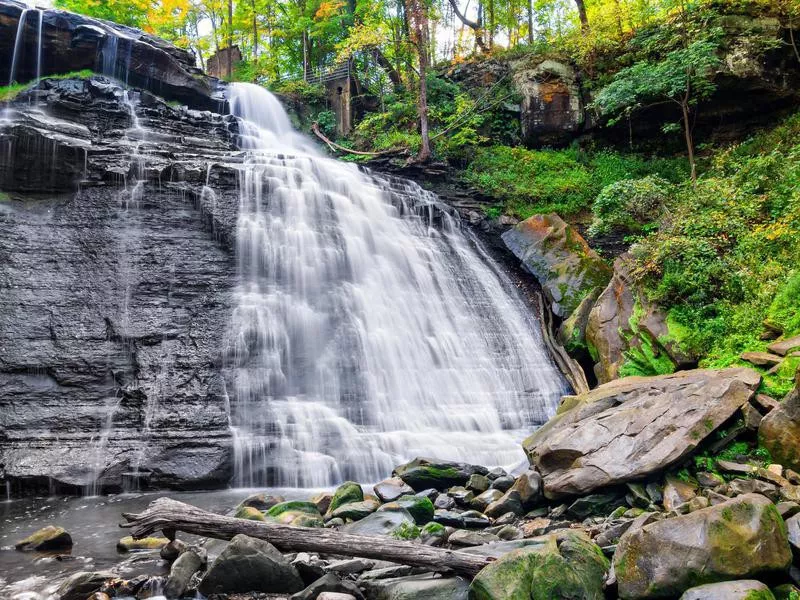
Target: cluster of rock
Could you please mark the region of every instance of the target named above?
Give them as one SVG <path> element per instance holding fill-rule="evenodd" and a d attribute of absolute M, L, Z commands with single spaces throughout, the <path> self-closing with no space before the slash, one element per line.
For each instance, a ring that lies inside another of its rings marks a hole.
<path fill-rule="evenodd" d="M 419 458 L 396 468 L 392 477 L 375 485 L 369 495 L 355 481 L 300 502 L 260 493 L 247 498 L 231 512 L 239 519 L 321 528 L 372 537 L 387 536 L 494 559 L 470 581 L 457 574 L 362 558 L 352 558 L 315 553 L 282 553 L 268 542 L 239 534 L 226 544 L 205 539 L 192 546 L 175 539 L 120 540 L 123 550 L 160 548 L 161 556 L 171 563 L 169 576 L 122 580 L 107 573 L 80 573 L 64 583 L 57 595 L 62 600 L 84 600 L 90 581 L 94 600 L 125 596 L 150 597 L 155 589 L 172 599 L 199 593 L 224 596 L 264 592 L 289 595 L 294 600 L 335 599 L 397 600 L 409 598 L 494 600 L 571 598 L 632 600 L 679 597 L 683 600 L 789 599 L 800 593 L 800 569 L 793 564 L 800 551 L 800 470 L 797 460 L 765 465 L 745 456 L 694 464 L 688 459 L 694 451 L 746 435 L 768 437 L 768 423 L 778 415 L 798 426 L 791 409 L 800 399 L 800 385 L 780 404 L 757 393 L 760 377 L 750 369 L 691 371 L 660 377 L 627 379 L 606 384 L 587 394 L 565 398 L 560 413 L 526 442 L 532 468 L 514 477 L 499 469 Z M 47 535 L 41 532 L 17 547 L 34 549 Z M 63 532 L 51 527 L 49 534 L 63 540 Z"/>

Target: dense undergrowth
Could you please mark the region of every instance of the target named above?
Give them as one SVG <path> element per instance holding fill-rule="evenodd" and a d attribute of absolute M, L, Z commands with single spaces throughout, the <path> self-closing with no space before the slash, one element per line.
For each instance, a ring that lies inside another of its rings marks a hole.
<path fill-rule="evenodd" d="M 649 295 L 666 309 L 685 334 L 681 342 L 702 357 L 701 366 L 719 367 L 738 363 L 740 352 L 764 350 L 769 342 L 761 338 L 766 329 L 781 331 L 786 336 L 800 334 L 800 113 L 771 130 L 763 132 L 740 144 L 721 149 L 713 155 L 696 188 L 687 183 L 676 187 L 659 222 L 658 230 L 643 238 L 632 250 L 638 260 L 639 274 Z M 790 391 L 792 377 L 800 358 L 787 359 L 777 373 L 766 375 L 766 385 L 778 396 Z"/>

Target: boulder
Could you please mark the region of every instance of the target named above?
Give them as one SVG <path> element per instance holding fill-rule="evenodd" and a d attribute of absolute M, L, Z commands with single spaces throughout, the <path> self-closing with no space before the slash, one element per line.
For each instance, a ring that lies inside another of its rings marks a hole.
<path fill-rule="evenodd" d="M 683 481 L 673 475 L 668 475 L 665 479 L 665 484 L 663 490 L 663 503 L 665 510 L 670 511 L 677 509 L 679 506 L 693 499 L 697 494 L 697 488 L 689 482 Z"/>
<path fill-rule="evenodd" d="M 679 600 L 775 600 L 775 597 L 767 586 L 759 581 L 755 580 L 741 580 L 707 584 L 691 588 L 682 594 Z"/>
<path fill-rule="evenodd" d="M 401 507 L 391 509 L 372 513 L 364 518 L 341 527 L 341 531 L 353 534 L 368 536 L 390 535 L 395 531 L 401 527 L 414 525 L 415 521 L 411 514 L 406 510 Z"/>
<path fill-rule="evenodd" d="M 280 503 L 285 502 L 284 496 L 266 494 L 264 493 L 257 493 L 247 497 L 240 503 L 239 507 L 251 507 L 263 512 Z"/>
<path fill-rule="evenodd" d="M 160 553 L 160 558 L 166 561 L 171 562 L 175 561 L 179 556 L 189 548 L 188 543 L 176 538 L 170 541 L 161 548 Z"/>
<path fill-rule="evenodd" d="M 411 495 L 403 495 L 395 501 L 385 504 L 378 508 L 378 512 L 400 508 L 407 510 L 412 515 L 417 525 L 423 525 L 433 520 L 434 516 L 434 504 L 426 497 Z"/>
<path fill-rule="evenodd" d="M 600 549 L 585 536 L 571 531 L 563 531 L 539 538 L 529 545 L 503 555 L 497 560 L 482 569 L 474 579 L 470 588 L 470 600 L 550 600 L 558 598 L 567 598 L 577 600 L 604 600 L 605 595 L 603 590 L 609 563 Z"/>
<path fill-rule="evenodd" d="M 468 600 L 469 583 L 461 577 L 445 577 L 433 574 L 424 574 L 385 579 L 363 580 L 361 583 L 369 600 L 409 600 L 414 599 L 437 600 Z"/>
<path fill-rule="evenodd" d="M 647 298 L 643 291 L 635 284 L 631 273 L 633 258 L 625 253 L 615 261 L 613 275 L 591 310 L 586 328 L 586 340 L 589 352 L 595 362 L 595 373 L 600 383 L 606 383 L 621 376 L 636 375 L 654 375 L 673 372 L 677 367 L 686 368 L 696 363 L 696 357 L 686 353 L 679 345 L 677 328 L 672 326 L 665 313 Z"/>
<path fill-rule="evenodd" d="M 239 534 L 231 540 L 212 564 L 198 586 L 198 591 L 207 596 L 216 593 L 259 592 L 282 593 L 294 593 L 304 588 L 304 584 L 297 571 L 276 548 L 267 542 Z"/>
<path fill-rule="evenodd" d="M 317 508 L 320 514 L 325 514 L 329 509 L 333 496 L 333 494 L 326 492 L 321 492 L 311 497 L 310 500 Z"/>
<path fill-rule="evenodd" d="M 260 510 L 251 506 L 239 506 L 234 514 L 235 518 L 259 521 L 265 521 L 266 519 L 263 512 Z"/>
<path fill-rule="evenodd" d="M 361 487 L 357 482 L 348 481 L 338 487 L 334 493 L 327 510 L 326 516 L 328 516 L 341 506 L 346 504 L 364 501 L 364 495 Z"/>
<path fill-rule="evenodd" d="M 781 356 L 785 356 L 795 350 L 800 350 L 800 334 L 789 338 L 772 343 L 768 346 L 768 350 L 773 353 Z"/>
<path fill-rule="evenodd" d="M 768 450 L 775 461 L 790 469 L 800 470 L 800 393 L 796 393 L 800 386 L 800 369 L 797 374 L 798 388 L 791 392 L 778 407 L 770 411 L 760 422 L 758 433 L 760 444 Z"/>
<path fill-rule="evenodd" d="M 792 557 L 784 522 L 774 505 L 767 499 L 757 494 L 747 494 L 705 509 L 631 529 L 621 537 L 613 561 L 620 597 L 626 600 L 675 597 L 691 587 L 703 584 L 757 576 L 785 570 L 790 565 Z"/>
<path fill-rule="evenodd" d="M 392 477 L 376 484 L 373 488 L 376 495 L 382 502 L 390 502 L 395 500 L 404 495 L 413 494 L 414 490 L 398 477 Z"/>
<path fill-rule="evenodd" d="M 145 550 L 160 550 L 170 542 L 167 538 L 155 537 L 148 537 L 140 539 L 135 539 L 131 536 L 126 536 L 117 541 L 117 552 L 127 552 Z"/>
<path fill-rule="evenodd" d="M 456 530 L 448 536 L 448 543 L 454 546 L 477 546 L 488 543 L 500 541 L 500 537 L 494 534 L 485 531 L 463 530 Z"/>
<path fill-rule="evenodd" d="M 477 494 L 484 492 L 488 489 L 491 484 L 491 480 L 487 476 L 478 474 L 472 474 L 468 480 L 465 487 L 470 490 Z"/>
<path fill-rule="evenodd" d="M 488 505 L 484 512 L 486 516 L 494 519 L 510 512 L 516 515 L 521 515 L 525 513 L 519 491 L 513 488 L 507 491 L 502 497 Z"/>
<path fill-rule="evenodd" d="M 421 458 L 417 458 L 408 463 L 395 468 L 394 474 L 417 492 L 432 488 L 442 491 L 454 486 L 464 486 L 471 475 L 476 474 L 486 475 L 489 471 L 484 467 L 460 463 Z"/>
<path fill-rule="evenodd" d="M 315 516 L 320 516 L 317 508 L 315 504 L 311 502 L 301 501 L 289 501 L 276 504 L 267 511 L 266 515 L 269 517 L 276 518 L 286 512 L 297 513 L 303 513 Z"/>
<path fill-rule="evenodd" d="M 77 572 L 62 582 L 56 590 L 54 596 L 59 600 L 84 600 L 93 593 L 99 591 L 104 584 L 109 580 L 116 576 L 110 572 Z"/>
<path fill-rule="evenodd" d="M 376 500 L 372 499 L 368 499 L 362 501 L 352 502 L 340 505 L 336 509 L 327 511 L 325 519 L 329 519 L 340 518 L 346 521 L 349 520 L 356 521 L 362 519 L 374 512 L 380 507 L 380 503 Z"/>
<path fill-rule="evenodd" d="M 189 588 L 190 583 L 194 574 L 200 570 L 206 564 L 206 551 L 193 547 L 182 553 L 172 565 L 164 587 L 164 595 L 168 598 L 181 598 L 185 595 Z"/>
<path fill-rule="evenodd" d="M 523 266 L 537 278 L 549 302 L 552 312 L 559 317 L 566 318 L 577 308 L 583 298 L 597 287 L 604 288 L 611 277 L 611 269 L 588 245 L 579 233 L 555 214 L 532 216 L 501 235 L 504 243 L 521 262 Z"/>
<path fill-rule="evenodd" d="M 572 494 L 584 494 L 601 487 L 644 478 L 677 463 L 738 410 L 754 394 L 761 377 L 752 369 L 736 369 L 682 371 L 671 375 L 651 377 L 631 377 L 607 383 L 585 394 L 564 398 L 556 416 L 522 443 L 532 463 L 543 476 L 545 496 L 552 499 Z"/>
<path fill-rule="evenodd" d="M 15 544 L 15 549 L 19 551 L 58 551 L 69 550 L 73 544 L 72 539 L 69 533 L 61 527 L 53 526 L 46 526 L 20 541 Z"/>
<path fill-rule="evenodd" d="M 503 497 L 504 493 L 497 489 L 489 489 L 474 498 L 470 504 L 473 509 L 484 512 L 489 505 Z M 453 507 L 454 502 L 447 506 L 440 506 L 436 505 L 436 508 L 448 509 Z"/>

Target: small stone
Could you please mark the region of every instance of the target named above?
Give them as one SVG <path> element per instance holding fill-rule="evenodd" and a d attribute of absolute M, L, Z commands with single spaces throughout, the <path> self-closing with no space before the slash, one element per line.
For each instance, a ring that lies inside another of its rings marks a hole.
<path fill-rule="evenodd" d="M 608 517 L 609 520 L 612 520 L 620 518 L 625 514 L 626 510 L 625 506 L 620 506 L 615 509 Z"/>
<path fill-rule="evenodd" d="M 437 495 L 437 497 L 434 502 L 434 507 L 437 509 L 449 510 L 455 507 L 455 500 L 446 494 L 442 493 Z"/>
<path fill-rule="evenodd" d="M 776 508 L 784 519 L 785 520 L 790 518 L 799 513 L 800 513 L 800 506 L 797 502 L 791 501 L 783 501 L 776 504 Z"/>
<path fill-rule="evenodd" d="M 753 431 L 757 431 L 762 420 L 763 416 L 757 409 L 747 402 L 741 408 L 743 418 L 746 429 Z"/>
<path fill-rule="evenodd" d="M 506 525 L 514 523 L 518 517 L 512 512 L 507 512 L 494 520 L 494 525 Z"/>
<path fill-rule="evenodd" d="M 463 507 L 467 507 L 474 498 L 475 496 L 473 492 L 461 486 L 451 487 L 447 492 L 447 495 L 454 499 L 457 504 Z"/>
<path fill-rule="evenodd" d="M 745 494 L 756 493 L 775 499 L 778 497 L 778 487 L 770 483 L 756 479 L 734 479 L 728 484 L 733 496 Z"/>
<path fill-rule="evenodd" d="M 322 592 L 317 596 L 316 600 L 356 600 L 356 597 L 351 594 L 339 592 Z"/>
<path fill-rule="evenodd" d="M 169 543 L 169 540 L 165 538 L 155 537 L 147 537 L 136 540 L 131 536 L 125 536 L 118 541 L 116 547 L 118 552 L 126 552 L 146 550 L 160 550 Z"/>
<path fill-rule="evenodd" d="M 414 494 L 420 497 L 426 497 L 433 502 L 437 498 L 440 493 L 437 489 L 433 488 L 429 488 Z"/>
<path fill-rule="evenodd" d="M 688 501 L 688 511 L 692 512 L 706 508 L 711 504 L 708 498 L 703 496 L 697 496 Z"/>
<path fill-rule="evenodd" d="M 504 525 L 494 534 L 500 539 L 506 541 L 518 539 L 523 538 L 524 534 L 522 530 L 512 525 Z"/>
<path fill-rule="evenodd" d="M 557 519 L 561 517 L 566 513 L 569 508 L 569 506 L 565 504 L 560 504 L 562 505 L 557 506 L 551 510 L 549 515 L 551 519 Z"/>
<path fill-rule="evenodd" d="M 308 585 L 314 582 L 325 574 L 325 562 L 321 560 L 318 556 L 303 552 L 299 552 L 291 562 L 292 566 L 294 566 L 304 583 Z"/>
<path fill-rule="evenodd" d="M 787 485 L 789 486 L 784 486 L 779 489 L 779 494 L 780 498 L 786 501 L 795 502 L 800 503 L 800 486 L 794 485 Z"/>
<path fill-rule="evenodd" d="M 524 537 L 528 538 L 532 537 L 536 537 L 545 533 L 549 528 L 553 520 L 546 518 L 541 517 L 528 521 L 521 523 L 521 527 Z"/>
<path fill-rule="evenodd" d="M 779 407 L 780 405 L 779 401 L 771 397 L 764 394 L 757 394 L 751 399 L 751 403 L 765 415 L 774 409 Z"/>
<path fill-rule="evenodd" d="M 513 486 L 515 482 L 514 478 L 506 475 L 499 477 L 492 482 L 491 487 L 492 489 L 496 489 L 502 491 L 500 492 L 505 492 Z"/>
<path fill-rule="evenodd" d="M 625 497 L 631 507 L 646 508 L 651 504 L 651 500 L 647 493 L 643 484 L 639 483 L 626 483 L 626 485 L 630 493 Z"/>
<path fill-rule="evenodd" d="M 19 551 L 57 551 L 70 549 L 73 545 L 72 539 L 69 533 L 61 527 L 51 526 L 46 526 L 24 539 L 15 544 L 15 549 Z"/>
<path fill-rule="evenodd" d="M 304 589 L 294 594 L 289 598 L 292 600 L 316 600 L 322 594 L 326 592 L 332 592 L 348 594 L 359 600 L 363 600 L 364 596 L 358 586 L 354 582 L 341 580 L 333 573 L 328 573 L 314 582 Z"/>
<path fill-rule="evenodd" d="M 474 510 L 484 511 L 489 505 L 503 497 L 503 492 L 497 489 L 489 489 L 474 498 L 470 505 Z M 444 506 L 440 508 L 448 508 Z"/>
<path fill-rule="evenodd" d="M 176 538 L 170 541 L 161 548 L 160 556 L 164 561 L 172 562 L 177 559 L 180 555 L 188 549 L 188 544 Z"/>
<path fill-rule="evenodd" d="M 328 492 L 322 492 L 313 496 L 310 500 L 317 508 L 320 514 L 325 514 L 329 510 L 333 495 Z"/>
<path fill-rule="evenodd" d="M 433 546 L 440 545 L 446 537 L 446 530 L 444 525 L 434 522 L 429 522 L 421 530 L 420 535 L 420 539 L 424 544 Z"/>
<path fill-rule="evenodd" d="M 169 575 L 164 586 L 164 595 L 169 598 L 180 598 L 184 596 L 188 590 L 193 575 L 201 569 L 206 563 L 207 559 L 205 551 L 195 547 L 191 547 L 180 555 L 172 564 Z"/>
<path fill-rule="evenodd" d="M 488 472 L 487 477 L 493 481 L 500 477 L 507 476 L 507 472 L 501 467 L 495 467 Z"/>
<path fill-rule="evenodd" d="M 524 509 L 518 492 L 512 488 L 507 491 L 501 498 L 491 503 L 484 512 L 489 518 L 496 518 L 508 512 L 512 512 L 518 515 L 524 514 Z"/>
<path fill-rule="evenodd" d="M 782 361 L 782 357 L 772 353 L 762 352 L 745 352 L 740 355 L 740 359 L 742 360 L 758 366 L 772 366 L 778 364 Z"/>
<path fill-rule="evenodd" d="M 479 494 L 487 490 L 491 484 L 490 479 L 486 476 L 478 474 L 472 474 L 467 482 L 466 487 L 471 490 L 477 494 Z"/>
<path fill-rule="evenodd" d="M 500 539 L 497 535 L 483 531 L 465 530 L 457 530 L 448 537 L 448 543 L 455 546 L 477 546 L 488 543 L 500 541 Z"/>
<path fill-rule="evenodd" d="M 707 472 L 699 472 L 696 474 L 696 478 L 700 487 L 705 488 L 714 488 L 725 483 L 725 480 L 719 475 L 715 473 Z"/>
<path fill-rule="evenodd" d="M 672 475 L 668 475 L 665 479 L 665 483 L 663 491 L 663 502 L 664 508 L 668 511 L 674 510 L 679 506 L 687 502 L 696 496 L 696 488 L 688 482 L 685 482 Z"/>
<path fill-rule="evenodd" d="M 792 483 L 796 485 L 800 485 L 800 475 L 791 469 L 786 468 L 784 472 L 784 476 Z"/>
<path fill-rule="evenodd" d="M 623 517 L 629 519 L 634 519 L 647 512 L 641 508 L 635 507 L 627 510 L 623 513 Z"/>
<path fill-rule="evenodd" d="M 569 506 L 569 513 L 581 519 L 594 515 L 600 514 L 608 510 L 612 506 L 620 502 L 621 498 L 618 494 L 608 493 L 597 493 L 588 495 L 578 499 Z"/>
<path fill-rule="evenodd" d="M 646 492 L 652 503 L 657 504 L 661 504 L 663 501 L 663 496 L 661 488 L 657 482 L 651 482 L 646 485 Z"/>
<path fill-rule="evenodd" d="M 332 528 L 339 527 L 345 525 L 344 519 L 337 517 L 335 517 L 324 523 L 324 528 Z"/>
<path fill-rule="evenodd" d="M 715 506 L 724 502 L 731 498 L 712 490 L 707 489 L 703 491 L 704 496 L 708 498 L 711 506 Z"/>
<path fill-rule="evenodd" d="M 375 493 L 382 502 L 391 502 L 399 498 L 404 495 L 413 494 L 414 490 L 406 484 L 398 477 L 392 477 L 376 484 L 373 488 Z"/>
<path fill-rule="evenodd" d="M 454 511 L 442 510 L 435 510 L 434 521 L 443 525 L 461 528 L 464 526 L 464 522 L 460 513 Z"/>
<path fill-rule="evenodd" d="M 375 566 L 375 562 L 371 560 L 360 558 L 352 558 L 331 563 L 324 569 L 327 571 L 336 573 L 340 575 L 357 574 L 371 569 Z"/>

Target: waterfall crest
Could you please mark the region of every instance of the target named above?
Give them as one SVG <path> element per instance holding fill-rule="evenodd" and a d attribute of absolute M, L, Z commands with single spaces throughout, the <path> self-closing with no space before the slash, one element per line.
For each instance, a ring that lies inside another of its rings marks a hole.
<path fill-rule="evenodd" d="M 287 115 L 274 96 L 256 85 L 236 83 L 230 87 L 231 110 L 240 120 L 240 146 L 245 152 L 240 174 L 240 204 L 237 229 L 239 283 L 235 293 L 234 311 L 224 349 L 234 435 L 237 485 L 326 486 L 347 479 L 374 481 L 389 474 L 395 464 L 417 455 L 495 465 L 513 465 L 524 459 L 519 441 L 553 413 L 566 386 L 545 351 L 539 326 L 510 280 L 469 234 L 462 232 L 456 219 L 437 206 L 437 198 L 415 184 L 364 174 L 353 165 L 322 157 L 310 142 L 294 131 Z"/>

